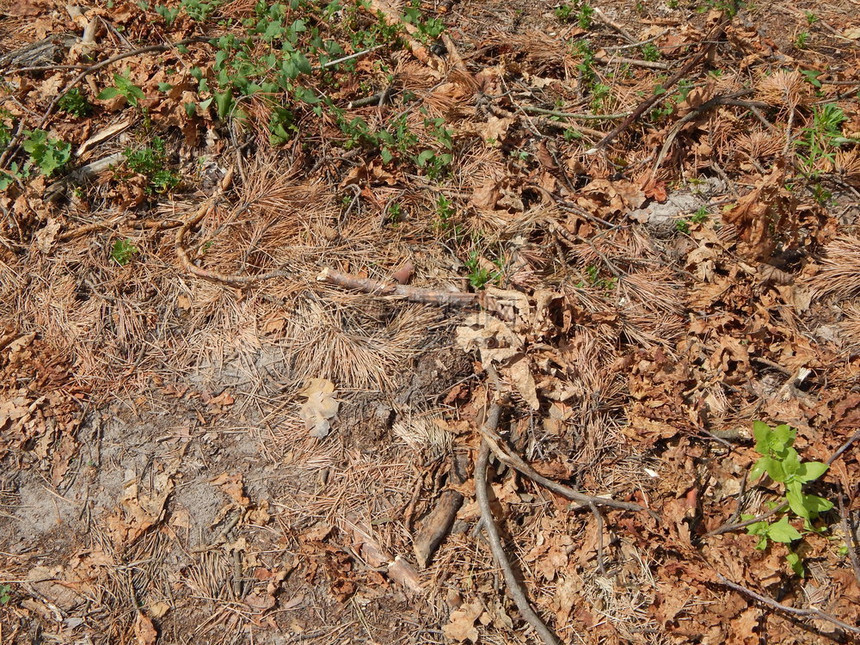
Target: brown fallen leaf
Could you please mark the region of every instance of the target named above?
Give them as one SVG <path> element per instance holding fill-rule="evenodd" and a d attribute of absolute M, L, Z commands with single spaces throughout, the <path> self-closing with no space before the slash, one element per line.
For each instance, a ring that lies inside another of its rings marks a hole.
<path fill-rule="evenodd" d="M 154 645 L 157 639 L 158 635 L 157 631 L 154 626 L 153 622 L 145 615 L 142 612 L 138 611 L 134 626 L 134 630 L 136 641 L 138 645 Z"/>
<path fill-rule="evenodd" d="M 475 626 L 475 621 L 483 614 L 483 609 L 479 601 L 475 601 L 466 604 L 451 613 L 450 621 L 447 625 L 443 626 L 442 630 L 445 636 L 458 642 L 463 642 L 467 640 L 474 642 L 478 642 L 478 632 Z"/>

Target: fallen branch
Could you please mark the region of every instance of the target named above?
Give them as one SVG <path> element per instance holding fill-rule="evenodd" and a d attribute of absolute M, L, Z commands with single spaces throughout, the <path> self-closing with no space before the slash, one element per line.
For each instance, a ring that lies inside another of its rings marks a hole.
<path fill-rule="evenodd" d="M 460 292 L 449 292 L 424 289 L 393 283 L 385 283 L 372 279 L 359 277 L 326 268 L 316 277 L 317 281 L 347 289 L 380 296 L 398 297 L 409 301 L 443 306 L 474 307 L 478 305 L 480 301 L 479 294 Z"/>
<path fill-rule="evenodd" d="M 604 506 L 626 510 L 639 511 L 648 510 L 637 504 L 619 501 L 606 497 L 591 496 L 580 492 L 570 487 L 547 478 L 541 475 L 536 471 L 517 454 L 509 451 L 502 447 L 502 440 L 495 431 L 487 424 L 479 430 L 487 444 L 499 460 L 537 483 L 569 500 L 573 501 L 579 504 L 578 508 L 591 508 L 592 504 L 596 506 Z"/>
<path fill-rule="evenodd" d="M 464 499 L 462 494 L 452 488 L 447 488 L 441 492 L 433 508 L 422 521 L 422 525 L 413 538 L 413 550 L 420 566 L 426 568 L 432 556 L 449 533 Z M 449 473 L 449 482 L 456 485 L 462 484 L 465 478 L 459 473 L 459 464 L 456 457 L 452 457 Z"/>
<path fill-rule="evenodd" d="M 526 595 L 516 576 L 506 555 L 493 516 L 489 501 L 487 477 L 488 460 L 490 449 L 485 438 L 481 444 L 474 474 L 476 497 L 481 511 L 482 523 L 487 534 L 492 553 L 497 564 L 502 569 L 507 589 L 523 617 L 537 633 L 545 645 L 560 645 L 561 641 L 543 621 L 532 608 Z M 484 427 L 487 432 L 495 432 L 501 412 L 501 404 L 493 403 Z"/>
<path fill-rule="evenodd" d="M 624 131 L 656 103 L 667 95 L 668 90 L 697 66 L 709 55 L 716 42 L 723 34 L 725 29 L 731 20 L 731 16 L 718 24 L 705 39 L 707 45 L 672 76 L 661 85 L 662 92 L 653 94 L 639 105 L 625 120 L 609 133 L 592 148 L 588 150 L 585 154 L 594 154 L 612 142 L 620 133 Z"/>
<path fill-rule="evenodd" d="M 856 431 L 854 435 L 847 440 L 826 462 L 829 467 L 833 462 L 855 442 L 860 438 L 860 431 Z"/>
<path fill-rule="evenodd" d="M 729 105 L 734 104 L 739 97 L 753 93 L 754 89 L 747 89 L 728 94 L 715 96 L 695 108 L 673 125 L 652 167 L 651 172 L 652 178 L 663 161 L 676 137 L 684 126 L 704 113 L 712 108 L 724 105 Z"/>
<path fill-rule="evenodd" d="M 650 61 L 639 59 L 635 59 L 624 57 L 615 56 L 611 57 L 595 57 L 595 61 L 602 64 L 624 64 L 646 68 L 655 69 L 666 71 L 670 70 L 671 66 L 667 63 L 656 61 Z"/>
<path fill-rule="evenodd" d="M 598 7 L 593 7 L 593 13 L 599 18 L 601 22 L 614 29 L 629 43 L 635 43 L 636 39 L 622 26 L 617 22 L 611 19 Z"/>
<path fill-rule="evenodd" d="M 630 113 L 601 114 L 579 113 L 573 113 L 547 109 L 524 105 L 518 107 L 528 114 L 542 115 L 574 120 L 614 120 L 626 118 Z"/>
<path fill-rule="evenodd" d="M 771 607 L 797 616 L 808 617 L 812 617 L 829 622 L 835 625 L 841 629 L 856 634 L 860 634 L 860 627 L 856 627 L 843 622 L 832 616 L 815 608 L 801 609 L 784 605 L 768 597 L 762 595 L 752 590 L 732 582 L 721 575 L 717 574 L 719 583 L 732 589 L 755 599 Z"/>
<path fill-rule="evenodd" d="M 787 510 L 788 506 L 786 503 L 775 507 L 769 511 L 763 514 L 742 522 L 726 524 L 705 534 L 707 536 L 715 536 L 738 529 L 743 528 L 766 519 L 780 512 Z"/>

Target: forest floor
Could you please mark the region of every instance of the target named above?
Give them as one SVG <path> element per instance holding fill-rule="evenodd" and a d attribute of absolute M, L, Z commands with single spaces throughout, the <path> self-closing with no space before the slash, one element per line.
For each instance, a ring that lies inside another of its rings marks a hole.
<path fill-rule="evenodd" d="M 698 643 L 856 643 L 860 629 L 860 147 L 860 3 L 855 0 L 732 4 L 718 0 L 526 2 L 522 0 L 403 2 L 360 0 L 101 2 L 95 7 L 42 0 L 0 1 L 0 643 Z"/>

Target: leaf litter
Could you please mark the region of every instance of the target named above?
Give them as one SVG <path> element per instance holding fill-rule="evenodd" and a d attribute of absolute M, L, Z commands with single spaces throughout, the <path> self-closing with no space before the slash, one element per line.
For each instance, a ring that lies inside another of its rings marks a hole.
<path fill-rule="evenodd" d="M 413 4 L 190 2 L 88 8 L 22 1 L 0 4 L 4 82 L 0 102 L 0 371 L 0 521 L 4 526 L 0 615 L 4 642 L 31 642 L 42 634 L 63 642 L 425 642 L 534 642 L 540 632 L 516 602 L 484 533 L 490 522 L 534 612 L 562 642 L 838 642 L 856 636 L 860 592 L 856 386 L 860 372 L 860 256 L 856 17 L 836 2 L 803 8 L 602 2 Z M 768 513 L 773 482 L 746 480 L 755 461 L 753 421 L 797 427 L 796 449 L 804 460 L 830 464 L 811 492 L 835 503 L 798 549 L 808 574 L 795 576 L 780 543 L 759 551 L 739 517 Z M 488 440 L 495 441 L 486 474 L 487 507 L 477 503 L 474 465 Z M 479 432 L 497 401 L 504 401 L 497 430 Z"/>

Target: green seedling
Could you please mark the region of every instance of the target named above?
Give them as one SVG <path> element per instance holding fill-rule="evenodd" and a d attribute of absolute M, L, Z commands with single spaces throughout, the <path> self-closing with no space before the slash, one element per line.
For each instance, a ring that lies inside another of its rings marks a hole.
<path fill-rule="evenodd" d="M 468 276 L 469 282 L 473 289 L 482 289 L 489 283 L 498 281 L 502 275 L 500 271 L 494 271 L 482 266 L 480 262 L 480 255 L 477 250 L 472 250 L 464 263 L 464 265 L 468 271 Z"/>
<path fill-rule="evenodd" d="M 702 206 L 697 211 L 687 218 L 678 220 L 675 225 L 676 230 L 685 234 L 689 233 L 691 223 L 692 224 L 699 224 L 705 222 L 708 218 L 708 211 L 706 206 Z"/>
<path fill-rule="evenodd" d="M 795 44 L 798 49 L 805 49 L 810 35 L 808 32 L 801 32 L 796 36 L 795 40 Z"/>
<path fill-rule="evenodd" d="M 42 174 L 48 177 L 65 165 L 71 159 L 71 144 L 60 140 L 49 138 L 47 132 L 40 130 L 24 131 L 22 147 L 30 155 L 30 165 L 37 166 Z"/>
<path fill-rule="evenodd" d="M 756 442 L 755 449 L 761 456 L 751 468 L 749 476 L 752 482 L 765 475 L 783 488 L 782 498 L 771 502 L 771 507 L 780 518 L 774 521 L 764 520 L 750 524 L 747 528 L 748 533 L 760 537 L 756 549 L 765 550 L 771 541 L 784 544 L 788 550 L 786 559 L 792 570 L 799 576 L 805 576 L 805 571 L 800 557 L 790 546 L 805 535 L 790 522 L 795 519 L 802 519 L 802 530 L 808 533 L 825 531 L 826 527 L 816 528 L 813 524 L 820 514 L 833 508 L 833 504 L 825 498 L 803 492 L 804 485 L 816 481 L 829 469 L 823 462 L 802 462 L 794 446 L 797 430 L 784 424 L 772 428 L 764 422 L 756 421 L 753 425 L 753 432 Z M 755 518 L 750 515 L 741 515 L 744 521 Z"/>
<path fill-rule="evenodd" d="M 554 12 L 557 19 L 563 22 L 577 22 L 580 28 L 587 30 L 591 28 L 594 9 L 587 3 L 582 3 L 576 2 L 574 3 L 564 3 L 557 7 Z"/>
<path fill-rule="evenodd" d="M 841 108 L 832 102 L 813 108 L 813 116 L 812 123 L 802 131 L 802 136 L 797 145 L 806 150 L 806 154 L 800 156 L 801 160 L 814 176 L 818 174 L 817 164 L 821 161 L 833 162 L 835 156 L 836 148 L 843 143 L 851 141 L 842 136 L 841 125 L 847 118 Z"/>
<path fill-rule="evenodd" d="M 162 139 L 155 137 L 152 141 L 152 146 L 136 149 L 127 148 L 124 152 L 126 159 L 126 166 L 132 171 L 145 176 L 149 181 L 148 191 L 161 194 L 168 192 L 177 186 L 180 182 L 180 177 L 174 172 L 167 168 L 167 157 Z"/>
<path fill-rule="evenodd" d="M 661 53 L 658 47 L 653 43 L 648 43 L 642 46 L 641 49 L 644 60 L 649 61 L 658 61 L 661 57 Z"/>
<path fill-rule="evenodd" d="M 167 25 L 170 26 L 174 23 L 180 11 L 181 7 L 170 8 L 164 5 L 159 4 L 154 7 L 155 12 L 164 19 Z"/>
<path fill-rule="evenodd" d="M 134 255 L 138 253 L 139 249 L 135 246 L 131 240 L 127 239 L 123 240 L 116 240 L 111 250 L 111 257 L 119 266 L 124 266 L 130 262 Z"/>
<path fill-rule="evenodd" d="M 58 102 L 59 109 L 69 114 L 80 118 L 89 115 L 92 110 L 92 106 L 78 88 L 73 88 L 61 97 Z"/>
<path fill-rule="evenodd" d="M 123 96 L 130 105 L 137 107 L 140 101 L 144 99 L 145 95 L 140 87 L 134 84 L 130 78 L 130 71 L 127 69 L 123 75 L 114 73 L 114 86 L 108 87 L 101 91 L 97 97 L 98 100 L 110 100 L 118 96 Z"/>

